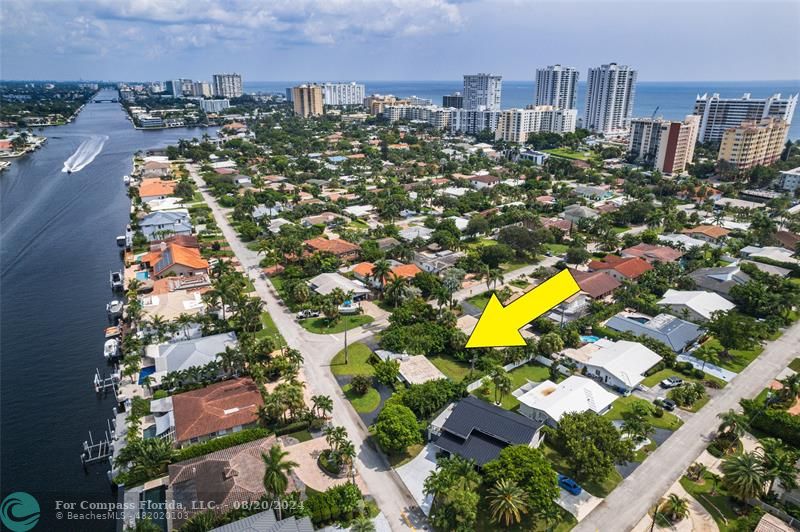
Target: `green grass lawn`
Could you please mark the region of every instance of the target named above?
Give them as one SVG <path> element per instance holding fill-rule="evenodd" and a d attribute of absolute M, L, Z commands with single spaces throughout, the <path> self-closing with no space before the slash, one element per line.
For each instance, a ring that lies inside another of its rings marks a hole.
<path fill-rule="evenodd" d="M 687 382 L 701 382 L 701 380 L 686 376 L 681 373 L 669 368 L 665 368 L 645 378 L 642 382 L 643 385 L 649 387 L 657 386 L 659 382 L 669 377 L 675 376 Z M 708 374 L 707 373 L 704 380 L 715 381 L 723 387 L 728 383 L 723 380 Z"/>
<path fill-rule="evenodd" d="M 387 458 L 392 468 L 397 468 L 405 464 L 417 456 L 425 446 L 422 444 L 415 444 L 408 447 L 404 453 L 387 453 Z"/>
<path fill-rule="evenodd" d="M 735 502 L 729 497 L 722 486 L 718 484 L 715 495 L 711 495 L 711 491 L 714 486 L 713 482 L 707 473 L 702 484 L 696 483 L 684 476 L 680 479 L 680 483 L 688 493 L 692 495 L 712 516 L 717 524 L 721 532 L 733 531 L 738 529 L 737 522 L 745 520 L 737 514 L 734 506 Z"/>
<path fill-rule="evenodd" d="M 760 355 L 763 350 L 763 346 L 757 344 L 754 348 L 746 350 L 731 349 L 727 357 L 720 355 L 720 362 L 718 365 L 726 369 L 738 373 L 747 367 L 754 359 Z M 706 342 L 714 342 L 719 343 L 716 339 L 712 337 Z"/>
<path fill-rule="evenodd" d="M 550 251 L 554 255 L 562 255 L 566 253 L 568 246 L 564 244 L 551 243 L 553 244 L 544 244 L 545 249 Z"/>
<path fill-rule="evenodd" d="M 693 413 L 698 411 L 710 401 L 710 396 L 705 394 L 700 400 L 696 401 L 693 405 L 689 406 L 680 406 L 678 407 L 686 411 L 693 412 Z"/>
<path fill-rule="evenodd" d="M 380 404 L 380 395 L 374 387 L 370 387 L 364 395 L 357 395 L 352 389 L 350 384 L 346 384 L 342 389 L 345 395 L 345 396 L 357 412 L 362 413 L 369 413 L 375 410 Z"/>
<path fill-rule="evenodd" d="M 508 373 L 512 383 L 512 390 L 517 389 L 528 381 L 539 382 L 550 379 L 549 368 L 541 365 L 529 363 L 515 369 Z M 512 394 L 506 394 L 501 401 L 501 405 L 504 409 L 511 410 L 518 407 L 519 402 Z M 495 398 L 495 387 L 492 382 L 489 386 L 490 394 L 486 397 L 481 396 L 476 389 L 473 394 L 487 401 L 493 402 Z"/>
<path fill-rule="evenodd" d="M 356 219 L 347 224 L 347 227 L 351 229 L 358 230 L 367 230 L 370 228 L 369 227 L 364 221 Z"/>
<path fill-rule="evenodd" d="M 271 337 L 279 341 L 280 345 L 286 345 L 285 340 L 278 329 L 269 313 L 267 312 L 262 312 L 261 317 L 261 321 L 263 326 L 262 330 L 256 333 L 256 337 L 260 338 L 267 337 Z"/>
<path fill-rule="evenodd" d="M 500 269 L 507 273 L 530 265 L 526 262 L 511 262 L 507 263 L 501 264 Z"/>
<path fill-rule="evenodd" d="M 800 357 L 796 358 L 790 363 L 788 367 L 793 370 L 797 372 L 800 372 Z"/>
<path fill-rule="evenodd" d="M 541 151 L 560 157 L 570 159 L 575 159 L 584 161 L 588 161 L 592 158 L 592 154 L 588 155 L 584 152 L 575 151 L 569 148 L 563 148 L 546 149 Z"/>
<path fill-rule="evenodd" d="M 613 233 L 618 235 L 627 231 L 631 228 L 626 226 L 624 227 L 614 226 L 613 225 L 612 230 Z"/>
<path fill-rule="evenodd" d="M 560 518 L 555 527 L 550 526 L 549 529 L 545 522 L 534 520 L 530 514 L 522 514 L 522 518 L 520 522 L 508 527 L 503 523 L 496 523 L 491 519 L 492 513 L 489 506 L 488 495 L 485 488 L 480 490 L 481 499 L 479 503 L 475 528 L 476 532 L 494 532 L 498 530 L 517 532 L 567 532 L 572 529 L 577 525 L 577 521 L 569 512 L 559 507 L 557 507 L 560 512 Z"/>
<path fill-rule="evenodd" d="M 344 350 L 340 351 L 332 360 L 330 366 L 331 370 L 334 375 L 374 375 L 373 365 L 368 362 L 373 353 L 368 346 L 362 343 L 356 343 L 348 346 L 348 361 L 345 365 L 345 357 Z"/>
<path fill-rule="evenodd" d="M 611 410 L 603 415 L 612 420 L 622 420 L 624 413 L 630 411 L 634 403 L 644 403 L 652 407 L 651 402 L 632 396 L 622 397 L 616 400 L 612 405 Z M 647 421 L 654 427 L 666 429 L 674 431 L 682 425 L 682 421 L 675 415 L 665 411 L 662 417 L 658 418 L 654 416 L 648 416 Z"/>
<path fill-rule="evenodd" d="M 333 334 L 338 333 L 358 327 L 372 322 L 374 319 L 373 317 L 365 314 L 355 315 L 356 316 L 341 317 L 334 323 L 330 326 L 326 317 L 310 318 L 306 319 L 299 322 L 304 328 L 310 332 L 318 334 Z"/>
<path fill-rule="evenodd" d="M 517 279 L 510 281 L 510 283 L 509 284 L 514 286 L 518 288 L 524 289 L 531 285 L 530 284 L 530 283 L 521 279 Z"/>
<path fill-rule="evenodd" d="M 491 297 L 492 291 L 488 291 L 469 298 L 468 297 L 466 301 L 472 305 L 480 309 L 484 309 Z"/>
<path fill-rule="evenodd" d="M 460 382 L 468 376 L 470 372 L 470 364 L 467 362 L 461 362 L 449 357 L 437 355 L 428 357 L 429 361 L 450 379 L 456 382 Z M 481 375 L 480 371 L 474 370 L 470 382 L 478 379 Z"/>
<path fill-rule="evenodd" d="M 579 481 L 574 477 L 572 472 L 565 457 L 556 450 L 547 444 L 542 444 L 540 448 L 551 462 L 552 466 L 557 472 L 571 476 L 575 480 L 588 492 L 598 497 L 605 497 L 623 480 L 621 475 L 615 469 L 604 479 L 600 482 L 592 481 Z"/>

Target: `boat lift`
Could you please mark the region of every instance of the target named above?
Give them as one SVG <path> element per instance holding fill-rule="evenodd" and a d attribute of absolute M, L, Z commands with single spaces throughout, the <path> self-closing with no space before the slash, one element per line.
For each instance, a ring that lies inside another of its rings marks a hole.
<path fill-rule="evenodd" d="M 96 372 L 94 376 L 93 383 L 95 391 L 98 394 L 102 393 L 105 397 L 109 391 L 113 391 L 115 398 L 119 396 L 119 389 L 120 377 L 118 371 L 113 371 L 110 376 L 101 376 L 99 369 L 96 368 Z"/>
<path fill-rule="evenodd" d="M 114 432 L 111 425 L 111 421 L 107 420 L 107 429 L 102 440 L 95 442 L 91 431 L 89 431 L 89 439 L 83 442 L 83 451 L 81 454 L 81 461 L 84 468 L 90 464 L 105 460 L 111 457 L 113 453 L 113 449 L 111 443 Z"/>

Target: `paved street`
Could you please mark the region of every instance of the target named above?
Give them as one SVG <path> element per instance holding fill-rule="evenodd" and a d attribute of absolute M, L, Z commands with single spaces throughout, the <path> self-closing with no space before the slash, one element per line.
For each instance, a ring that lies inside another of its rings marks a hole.
<path fill-rule="evenodd" d="M 730 409 L 738 409 L 739 399 L 755 397 L 792 360 L 800 354 L 800 321 L 791 327 L 777 340 L 767 344 L 763 353 L 735 378 L 703 408 L 691 418 L 649 457 L 628 477 L 584 520 L 573 530 L 580 531 L 616 531 L 631 530 L 657 501 L 680 477 L 684 471 L 702 452 L 711 440 L 719 423 L 717 415 Z"/>
<path fill-rule="evenodd" d="M 367 429 L 344 396 L 328 367 L 332 358 L 344 346 L 344 333 L 319 335 L 308 332 L 295 321 L 294 317 L 279 301 L 276 291 L 269 281 L 260 277 L 259 258 L 257 253 L 248 249 L 239 239 L 235 231 L 227 220 L 226 213 L 206 190 L 205 184 L 193 166 L 189 166 L 193 178 L 214 215 L 219 226 L 236 256 L 249 275 L 258 294 L 265 303 L 265 310 L 269 312 L 288 345 L 300 351 L 304 357 L 304 369 L 311 395 L 321 394 L 330 396 L 334 400 L 333 423 L 345 427 L 358 452 L 357 470 L 391 526 L 392 530 L 407 530 L 411 525 L 421 529 L 425 520 L 415 501 L 397 474 L 392 470 L 382 454 L 367 443 Z M 355 342 L 369 337 L 384 324 L 374 323 L 347 332 L 348 342 Z"/>

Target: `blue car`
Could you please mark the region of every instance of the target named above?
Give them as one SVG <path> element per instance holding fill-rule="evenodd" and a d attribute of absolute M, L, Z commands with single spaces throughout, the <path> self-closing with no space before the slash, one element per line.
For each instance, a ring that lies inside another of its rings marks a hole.
<path fill-rule="evenodd" d="M 573 495 L 578 495 L 582 492 L 582 488 L 573 480 L 565 475 L 559 474 L 558 477 L 558 485 L 565 490 Z"/>

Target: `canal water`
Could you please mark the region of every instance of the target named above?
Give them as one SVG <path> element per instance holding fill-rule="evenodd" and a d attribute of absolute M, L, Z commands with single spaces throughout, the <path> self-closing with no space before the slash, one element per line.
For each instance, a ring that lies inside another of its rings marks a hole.
<path fill-rule="evenodd" d="M 115 522 L 107 520 L 65 522 L 56 520 L 55 501 L 115 501 L 102 463 L 83 470 L 80 459 L 81 447 L 91 429 L 96 439 L 103 436 L 114 399 L 96 397 L 91 382 L 96 368 L 109 372 L 103 357 L 103 329 L 107 323 L 105 305 L 112 297 L 108 278 L 110 270 L 121 268 L 122 260 L 114 237 L 124 233 L 130 210 L 122 175 L 130 173 L 134 152 L 165 146 L 183 138 L 201 137 L 204 133 L 215 134 L 215 130 L 202 128 L 143 131 L 133 129 L 119 103 L 88 103 L 73 123 L 40 132 L 49 138 L 41 149 L 15 161 L 0 177 L 0 496 L 23 490 L 39 501 L 42 516 L 37 530 L 114 530 Z M 102 91 L 99 97 L 116 97 L 116 91 Z"/>

